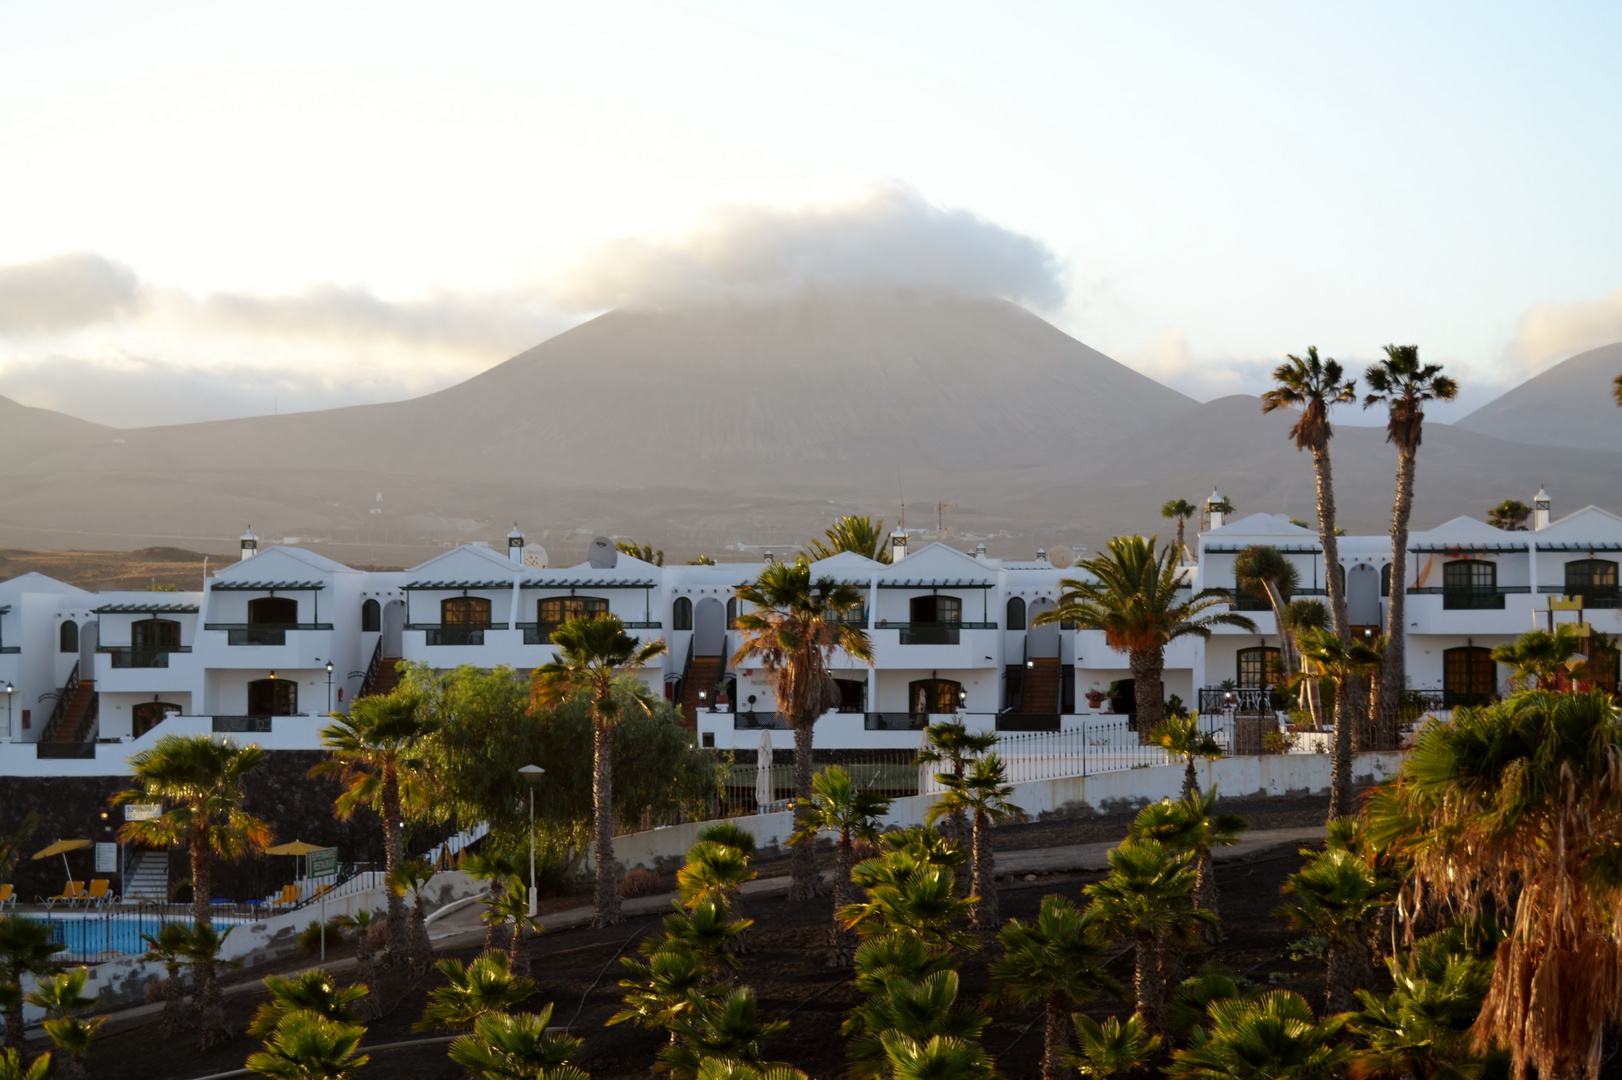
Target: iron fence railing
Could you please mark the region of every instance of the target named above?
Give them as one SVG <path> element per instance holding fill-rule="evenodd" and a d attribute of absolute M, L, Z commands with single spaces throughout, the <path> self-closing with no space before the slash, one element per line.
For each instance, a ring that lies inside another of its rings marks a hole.
<path fill-rule="evenodd" d="M 31 910 L 16 913 L 17 917 L 45 924 L 50 928 L 51 940 L 65 948 L 51 957 L 55 964 L 92 964 L 147 952 L 143 934 L 155 936 L 169 923 L 192 923 L 194 913 L 190 904 L 141 902 L 117 904 L 93 911 L 67 909 Z M 276 913 L 265 904 L 216 901 L 211 905 L 211 920 L 217 929 L 255 922 Z"/>

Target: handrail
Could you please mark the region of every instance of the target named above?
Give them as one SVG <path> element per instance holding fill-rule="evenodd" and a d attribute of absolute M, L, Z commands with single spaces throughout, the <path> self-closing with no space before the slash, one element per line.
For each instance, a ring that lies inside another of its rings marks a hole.
<path fill-rule="evenodd" d="M 52 713 L 41 733 L 40 742 L 54 741 L 56 732 L 77 689 L 80 679 L 80 664 L 76 661 L 65 686 L 59 693 Z"/>
<path fill-rule="evenodd" d="M 366 697 L 371 690 L 381 665 L 382 655 L 382 638 L 380 634 L 369 663 L 365 671 L 356 697 Z"/>

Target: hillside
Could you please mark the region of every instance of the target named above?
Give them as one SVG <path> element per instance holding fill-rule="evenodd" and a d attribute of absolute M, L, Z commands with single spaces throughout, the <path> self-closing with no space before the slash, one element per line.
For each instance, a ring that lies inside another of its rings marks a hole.
<path fill-rule="evenodd" d="M 1612 396 L 1612 382 L 1622 371 L 1622 342 L 1576 355 L 1514 388 L 1458 421 L 1456 427 L 1523 443 L 1554 446 L 1598 448 L 1622 451 L 1622 413 Z"/>

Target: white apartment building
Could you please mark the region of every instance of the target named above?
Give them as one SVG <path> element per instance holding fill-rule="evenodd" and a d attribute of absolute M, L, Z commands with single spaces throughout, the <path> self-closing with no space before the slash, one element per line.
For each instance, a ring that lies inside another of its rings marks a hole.
<path fill-rule="evenodd" d="M 791 746 L 765 673 L 739 650 L 737 590 L 759 573 L 756 565 L 657 566 L 623 554 L 599 537 L 582 565 L 551 569 L 514 528 L 506 557 L 481 545 L 461 546 L 403 572 L 360 572 L 308 551 L 278 546 L 261 552 L 251 533 L 242 538 L 242 559 L 213 573 L 202 592 L 85 592 L 34 573 L 0 584 L 0 689 L 6 692 L 0 774 L 124 773 L 126 759 L 167 731 L 241 733 L 269 748 L 316 748 L 327 713 L 346 711 L 356 697 L 392 687 L 398 661 L 529 671 L 554 657 L 550 633 L 571 616 L 612 612 L 637 636 L 666 640 L 669 649 L 640 674 L 650 689 L 679 705 L 700 746 L 719 749 Z M 1095 632 L 1033 621 L 1056 604 L 1075 568 L 1059 569 L 1044 557 L 1007 561 L 933 542 L 913 551 L 898 533 L 891 565 L 847 553 L 818 562 L 817 572 L 858 591 L 863 604 L 849 616 L 871 640 L 872 664 L 838 653 L 832 662 L 840 701 L 815 727 L 819 749 L 914 748 L 925 724 L 951 714 L 985 730 L 1058 730 L 1132 707 L 1128 662 Z M 1466 517 L 1410 535 L 1405 578 L 1408 683 L 1436 712 L 1503 694 L 1507 673 L 1490 659 L 1491 648 L 1535 626 L 1580 620 L 1604 635 L 1622 636 L 1617 580 L 1622 518 L 1592 506 L 1555 521 L 1540 491 L 1532 531 L 1506 532 Z M 1229 606 L 1255 620 L 1255 633 L 1219 627 L 1208 640 L 1181 638 L 1166 651 L 1165 688 L 1191 708 L 1219 712 L 1239 697 L 1263 703 L 1279 632 L 1265 603 L 1234 588 L 1233 559 L 1249 545 L 1274 546 L 1297 566 L 1301 596 L 1325 596 L 1328 568 L 1315 532 L 1266 513 L 1225 521 L 1214 492 L 1185 577 L 1189 589 L 1230 589 Z M 1388 629 L 1390 538 L 1346 535 L 1338 542 L 1352 625 L 1370 636 Z M 1602 683 L 1617 690 L 1616 652 L 1599 647 L 1592 660 Z"/>

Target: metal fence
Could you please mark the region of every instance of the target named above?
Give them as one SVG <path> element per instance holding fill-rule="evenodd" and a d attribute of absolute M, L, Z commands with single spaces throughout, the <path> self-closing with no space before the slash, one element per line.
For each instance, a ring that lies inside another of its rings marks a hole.
<path fill-rule="evenodd" d="M 51 930 L 51 941 L 64 946 L 64 950 L 53 955 L 52 962 L 66 964 L 92 964 L 148 951 L 142 934 L 155 936 L 169 923 L 191 924 L 193 912 L 189 904 L 144 903 L 120 904 L 93 911 L 62 909 L 20 911 L 15 917 L 46 924 Z M 221 932 L 228 926 L 252 923 L 276 913 L 263 905 L 216 901 L 212 908 L 211 920 Z"/>

